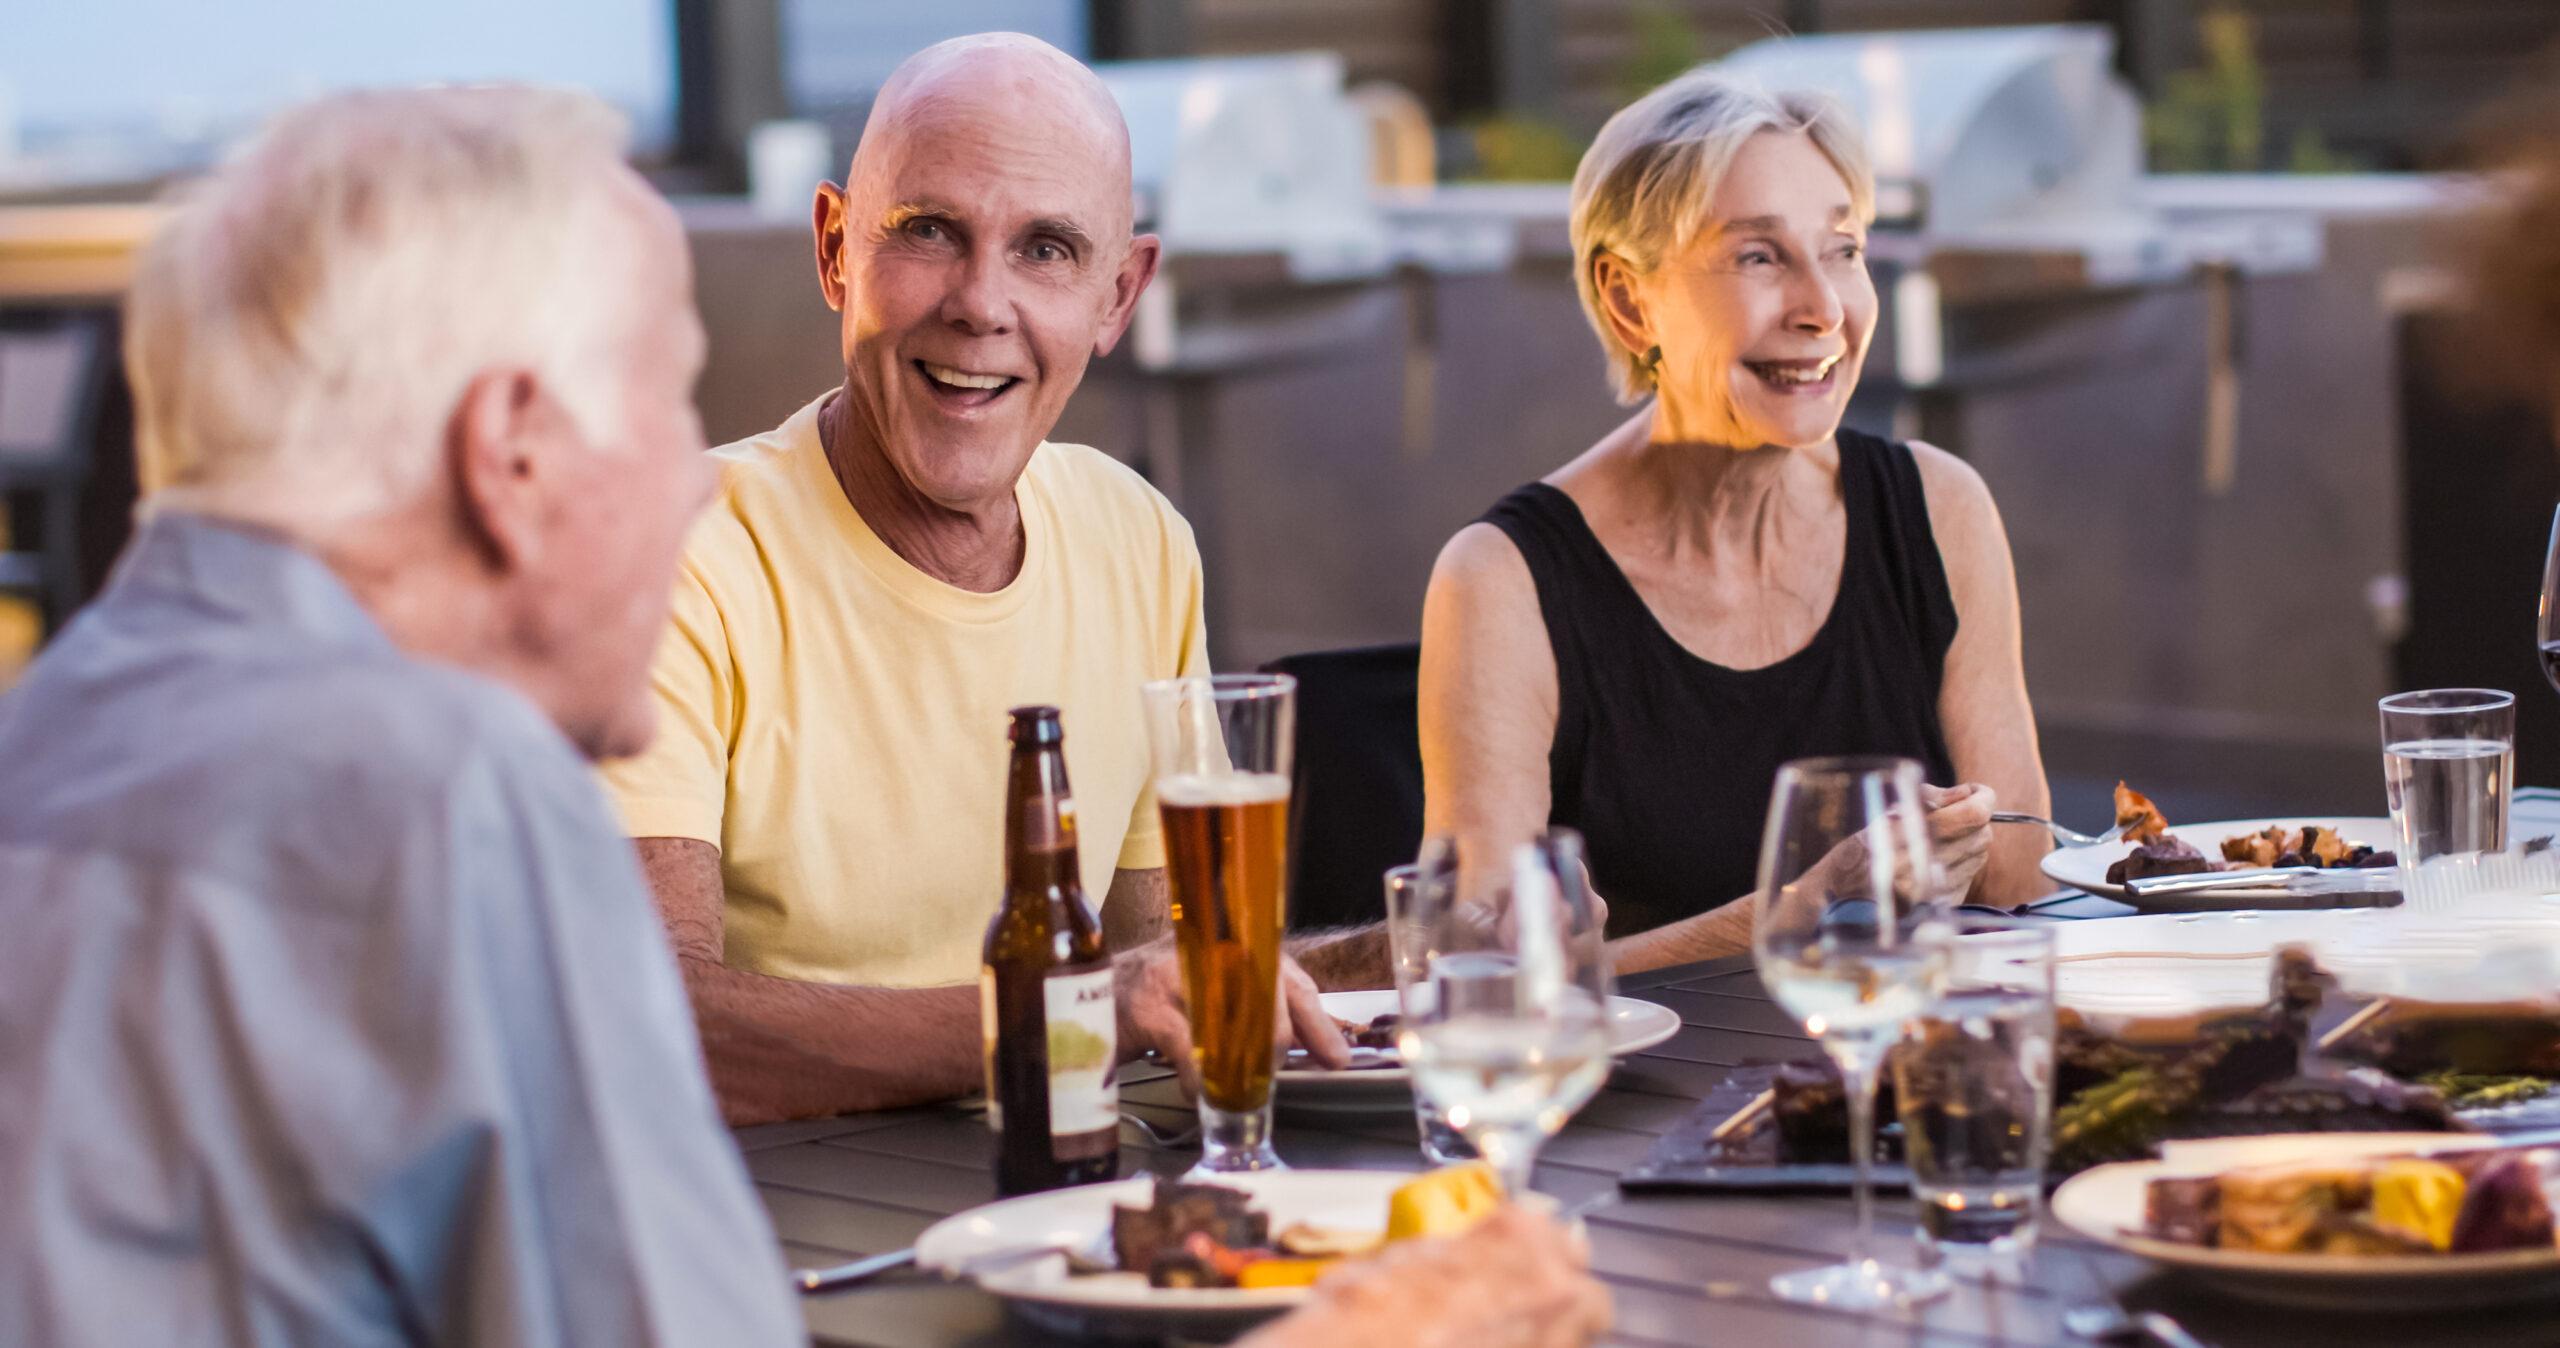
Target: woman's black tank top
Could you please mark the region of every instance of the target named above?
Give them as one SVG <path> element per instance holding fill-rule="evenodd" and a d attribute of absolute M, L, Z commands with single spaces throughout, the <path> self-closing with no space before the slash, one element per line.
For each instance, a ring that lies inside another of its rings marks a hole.
<path fill-rule="evenodd" d="M 1836 754 L 1895 754 L 1919 759 L 1933 785 L 1955 780 L 1937 712 L 1943 662 L 1958 623 L 1916 463 L 1908 447 L 1842 428 L 1837 435 L 1847 536 L 1842 571 L 1830 613 L 1805 647 L 1767 667 L 1738 671 L 1695 657 L 1663 628 L 1564 492 L 1539 482 L 1515 490 L 1484 516 L 1516 544 L 1534 578 L 1559 680 L 1559 717 L 1550 756 L 1551 822 L 1583 832 L 1596 890 L 1608 901 L 1611 937 L 1642 931 L 1731 902 L 1751 891 L 1769 796 L 1778 767 L 1792 758 Z"/>

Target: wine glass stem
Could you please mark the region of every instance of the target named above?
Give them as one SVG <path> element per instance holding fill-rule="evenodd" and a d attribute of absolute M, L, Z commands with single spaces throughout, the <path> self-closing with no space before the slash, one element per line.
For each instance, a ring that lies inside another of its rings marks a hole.
<path fill-rule="evenodd" d="M 1480 1156 L 1492 1164 L 1500 1175 L 1506 1194 L 1516 1196 L 1530 1191 L 1538 1142 L 1534 1135 L 1523 1135 L 1504 1130 L 1487 1129 L 1469 1139 L 1476 1147 Z"/>
<path fill-rule="evenodd" d="M 1851 1263 L 1864 1263 L 1872 1258 L 1873 1222 L 1873 1193 L 1872 1166 L 1875 1137 L 1874 1110 L 1881 1065 L 1874 1056 L 1863 1052 L 1838 1053 L 1835 1059 L 1842 1074 L 1847 1106 L 1850 1148 L 1854 1177 L 1855 1229 L 1849 1257 Z"/>

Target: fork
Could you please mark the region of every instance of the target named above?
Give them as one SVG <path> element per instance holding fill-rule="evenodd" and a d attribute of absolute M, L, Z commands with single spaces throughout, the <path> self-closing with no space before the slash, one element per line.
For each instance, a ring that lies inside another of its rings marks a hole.
<path fill-rule="evenodd" d="M 1132 1112 L 1122 1112 L 1120 1120 L 1136 1127 L 1153 1145 L 1163 1148 L 1179 1148 L 1198 1142 L 1201 1126 L 1196 1122 L 1186 1128 L 1167 1130 L 1160 1127 L 1143 1116 Z"/>
<path fill-rule="evenodd" d="M 2166 1348 L 2206 1348 L 2205 1344 L 2164 1313 L 2149 1311 L 2133 1314 L 2109 1297 L 2068 1308 L 2063 1315 L 2064 1326 L 2077 1338 L 2100 1343 L 2154 1343 Z"/>
<path fill-rule="evenodd" d="M 1998 824 L 2026 824 L 2042 826 L 2048 830 L 2055 841 L 2061 845 L 2076 848 L 2106 845 L 2118 841 L 2127 827 L 2121 822 L 2100 835 L 2088 835 L 2062 826 L 2044 817 L 2014 812 L 1993 812 L 1991 822 Z"/>
<path fill-rule="evenodd" d="M 2205 1344 L 2165 1313 L 2154 1311 L 2133 1312 L 2125 1306 L 2093 1258 L 2085 1251 L 2076 1251 L 2077 1261 L 2085 1273 L 2093 1298 L 2067 1308 L 2061 1317 L 2065 1328 L 2076 1338 L 2099 1343 L 2152 1343 L 2164 1348 L 2208 1348 Z"/>

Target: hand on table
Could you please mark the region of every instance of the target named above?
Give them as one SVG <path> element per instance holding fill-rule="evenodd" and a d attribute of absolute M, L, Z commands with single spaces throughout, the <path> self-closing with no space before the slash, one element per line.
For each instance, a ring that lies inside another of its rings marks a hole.
<path fill-rule="evenodd" d="M 1169 935 L 1117 957 L 1115 965 L 1119 1020 L 1119 1048 L 1124 1059 L 1152 1053 L 1174 1068 L 1187 1095 L 1196 1094 L 1198 1082 L 1182 982 L 1173 938 Z M 1276 1052 L 1302 1046 L 1319 1065 L 1333 1070 L 1349 1066 L 1352 1048 L 1321 1003 L 1317 985 L 1292 958 L 1283 955 L 1279 978 L 1280 1013 L 1275 1019 Z"/>
<path fill-rule="evenodd" d="M 1245 1340 L 1238 1348 L 1338 1348 L 1346 1344 L 1395 1344 L 1418 1348 L 1573 1348 L 1604 1334 L 1612 1320 L 1608 1291 L 1587 1272 L 1587 1253 L 1556 1224 L 1515 1205 L 1508 1205 L 1461 1237 L 1399 1242 L 1373 1258 L 1354 1260 L 1323 1278 L 1308 1305 Z"/>

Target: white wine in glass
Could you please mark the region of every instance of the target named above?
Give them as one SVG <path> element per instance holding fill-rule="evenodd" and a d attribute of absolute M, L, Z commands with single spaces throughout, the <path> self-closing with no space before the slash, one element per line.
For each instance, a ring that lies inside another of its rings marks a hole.
<path fill-rule="evenodd" d="M 1916 1304 L 1944 1294 L 1943 1275 L 1883 1264 L 1872 1255 L 1872 1164 L 1875 1094 L 1885 1055 L 1936 996 L 1948 966 L 1954 901 L 1930 839 L 1918 763 L 1898 758 L 1830 758 L 1793 761 L 1780 770 L 1773 790 L 1755 894 L 1754 952 L 1759 975 L 1772 998 L 1815 1037 L 1840 1070 L 1847 1099 L 1857 1215 L 1853 1248 L 1841 1264 L 1780 1274 L 1771 1280 L 1772 1292 L 1788 1301 L 1853 1309 Z"/>

